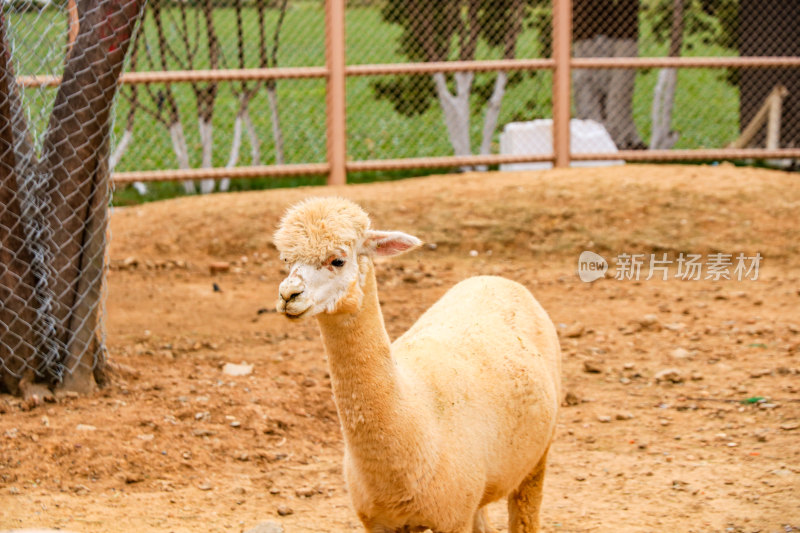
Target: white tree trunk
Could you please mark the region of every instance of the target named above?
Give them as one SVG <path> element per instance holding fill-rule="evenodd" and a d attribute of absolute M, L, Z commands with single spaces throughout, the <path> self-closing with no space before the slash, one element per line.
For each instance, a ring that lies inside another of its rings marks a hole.
<path fill-rule="evenodd" d="M 496 129 L 502 102 L 505 92 L 508 80 L 507 73 L 503 71 L 499 71 L 496 78 L 493 93 L 488 101 L 484 117 L 482 140 L 479 153 L 482 155 L 490 154 L 492 140 Z M 485 165 L 481 165 L 475 168 L 481 171 L 488 170 Z"/>
<path fill-rule="evenodd" d="M 109 159 L 109 171 L 112 173 L 129 146 L 133 136 L 133 132 L 129 129 L 125 129 L 123 135 Z M 134 182 L 133 186 L 140 195 L 144 195 L 148 192 L 148 188 L 146 184 L 142 182 Z"/>
<path fill-rule="evenodd" d="M 272 122 L 272 130 L 275 147 L 275 164 L 284 164 L 284 143 L 279 115 L 276 86 L 274 84 L 267 87 L 267 93 L 268 99 Z"/>
<path fill-rule="evenodd" d="M 248 111 L 246 110 L 243 118 L 245 127 L 250 141 L 251 153 L 251 164 L 256 166 L 261 164 L 260 151 L 260 142 L 258 138 L 256 130 Z M 283 160 L 283 155 L 281 151 L 281 163 Z M 281 144 L 281 150 L 283 149 Z"/>
<path fill-rule="evenodd" d="M 172 142 L 174 152 L 180 169 L 190 169 L 188 150 L 182 124 L 178 121 L 169 126 L 169 130 Z M 188 180 L 183 182 L 184 190 L 186 194 L 194 194 L 196 191 L 195 186 L 193 181 Z"/>
<path fill-rule="evenodd" d="M 434 73 L 433 77 L 440 105 L 442 109 L 450 141 L 456 156 L 462 156 L 471 155 L 470 130 L 470 113 L 469 98 L 474 77 L 474 72 L 458 72 L 453 75 L 456 82 L 456 94 L 452 94 L 447 86 L 446 78 L 444 73 Z M 466 166 L 462 170 L 470 170 L 470 167 Z"/>
<path fill-rule="evenodd" d="M 199 118 L 199 129 L 201 138 L 202 154 L 202 168 L 212 168 L 213 144 L 213 126 L 211 122 Z M 214 191 L 215 183 L 214 179 L 203 179 L 201 182 L 201 194 L 208 194 Z"/>
<path fill-rule="evenodd" d="M 230 168 L 235 167 L 238 162 L 240 154 L 242 135 L 243 114 L 247 112 L 241 109 L 235 119 L 234 123 L 232 143 L 228 161 L 226 164 L 226 168 Z M 231 178 L 227 177 L 220 180 L 219 190 L 222 192 L 228 192 L 230 185 Z"/>
<path fill-rule="evenodd" d="M 671 129 L 671 122 L 674 105 L 675 93 L 677 78 L 677 68 L 660 69 L 654 93 L 651 118 L 652 122 L 652 134 L 649 149 L 671 149 L 679 139 L 679 134 Z"/>

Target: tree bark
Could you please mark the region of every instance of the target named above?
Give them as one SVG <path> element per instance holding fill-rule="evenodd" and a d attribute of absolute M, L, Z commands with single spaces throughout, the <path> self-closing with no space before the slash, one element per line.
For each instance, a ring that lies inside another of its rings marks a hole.
<path fill-rule="evenodd" d="M 445 73 L 434 73 L 433 77 L 439 102 L 442 109 L 450 141 L 456 156 L 471 155 L 470 130 L 470 112 L 469 101 L 474 73 L 470 72 L 457 72 L 453 74 L 456 84 L 456 94 L 451 93 L 447 85 Z M 464 168 L 469 171 L 469 166 Z"/>
<path fill-rule="evenodd" d="M 11 53 L 5 31 L 7 22 L 4 13 L 0 10 L 0 377 L 2 385 L 13 394 L 19 394 L 21 377 L 32 378 L 33 369 L 37 367 L 36 336 L 34 329 L 36 314 L 33 303 L 35 280 L 31 266 L 33 259 L 27 240 L 22 215 L 20 180 L 24 164 L 24 155 L 19 152 L 20 144 L 25 142 L 24 134 L 19 128 L 21 109 L 11 61 Z"/>
<path fill-rule="evenodd" d="M 652 126 L 650 149 L 671 149 L 677 142 L 679 134 L 671 129 L 671 124 L 677 80 L 677 68 L 660 69 L 655 88 L 651 114 Z M 671 33 L 668 57 L 679 57 L 683 39 L 684 18 L 683 11 L 683 0 L 674 0 L 673 7 Z"/>
<path fill-rule="evenodd" d="M 56 96 L 44 144 L 40 170 L 46 177 L 49 211 L 48 226 L 53 230 L 50 246 L 55 274 L 52 285 L 55 297 L 53 311 L 56 322 L 56 337 L 63 351 L 61 359 L 67 371 L 62 385 L 67 391 L 90 392 L 95 386 L 94 370 L 102 351 L 96 329 L 103 280 L 102 276 L 109 172 L 108 165 L 111 113 L 125 56 L 144 6 L 144 0 L 79 0 L 80 30 L 66 63 L 63 79 Z"/>

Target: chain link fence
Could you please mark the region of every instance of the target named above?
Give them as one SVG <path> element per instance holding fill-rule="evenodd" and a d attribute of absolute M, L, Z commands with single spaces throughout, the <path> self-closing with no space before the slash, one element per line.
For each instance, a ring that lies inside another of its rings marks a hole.
<path fill-rule="evenodd" d="M 104 357 L 102 315 L 105 244 L 109 198 L 108 156 L 113 107 L 118 78 L 144 2 L 137 0 L 78 0 L 77 4 L 56 5 L 16 1 L 3 3 L 0 13 L 0 379 L 3 388 L 32 398 L 50 395 L 47 387 L 57 384 L 68 390 L 89 391 L 102 378 Z M 55 88 L 29 88 L 17 81 L 30 74 L 58 76 L 63 81 Z"/>
<path fill-rule="evenodd" d="M 574 68 L 572 80 L 573 151 L 719 149 L 729 147 L 800 148 L 800 70 L 796 68 L 613 68 Z M 326 80 L 323 76 L 252 81 L 213 81 L 124 85 L 117 113 L 112 168 L 117 171 L 217 168 L 256 165 L 309 164 L 326 163 Z M 448 73 L 400 73 L 347 76 L 347 159 L 354 161 L 513 153 L 551 154 L 552 67 Z M 726 58 L 800 55 L 797 2 L 741 0 L 573 0 L 572 45 L 574 58 Z M 325 0 L 151 0 L 131 55 L 128 72 L 210 69 L 309 68 L 326 66 Z M 546 0 L 447 1 L 355 0 L 346 3 L 346 61 L 348 66 L 409 65 L 430 62 L 549 59 L 552 55 L 552 3 Z M 183 184 L 187 193 L 229 189 L 232 182 L 226 179 Z"/>
<path fill-rule="evenodd" d="M 101 310 L 109 174 L 178 169 L 221 169 L 216 178 L 182 183 L 185 193 L 226 190 L 233 185 L 224 172 L 241 167 L 328 171 L 330 159 L 329 54 L 335 53 L 326 34 L 331 19 L 322 0 L 147 0 L 69 0 L 2 0 L 0 111 L 3 115 L 0 172 L 2 198 L 0 284 L 0 357 L 5 387 L 12 390 L 37 380 L 65 382 L 82 373 L 84 383 L 103 360 Z M 669 154 L 689 150 L 735 148 L 798 149 L 800 141 L 800 3 L 775 0 L 573 0 L 572 5 L 572 153 L 612 154 L 621 149 L 626 159 L 669 159 Z M 555 91 L 554 2 L 543 0 L 351 0 L 345 7 L 346 129 L 347 170 L 447 165 L 482 154 L 493 164 L 518 158 L 553 160 L 553 119 L 561 93 Z M 121 84 L 116 108 L 112 107 L 122 66 L 130 75 L 156 73 L 173 76 Z M 233 68 L 244 74 L 233 81 L 211 76 L 179 80 L 176 71 L 223 73 Z M 793 59 L 781 67 L 735 63 L 747 58 Z M 796 164 L 797 159 L 781 159 L 773 164 Z"/>

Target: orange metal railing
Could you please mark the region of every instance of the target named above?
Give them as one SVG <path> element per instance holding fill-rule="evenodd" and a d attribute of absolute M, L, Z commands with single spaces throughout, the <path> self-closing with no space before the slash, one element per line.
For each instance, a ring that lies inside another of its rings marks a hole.
<path fill-rule="evenodd" d="M 800 158 L 800 148 L 766 149 L 625 150 L 612 154 L 588 153 L 574 154 L 570 152 L 571 70 L 576 69 L 706 68 L 800 68 L 800 57 L 618 57 L 572 58 L 572 0 L 553 0 L 553 57 L 548 59 L 517 59 L 388 64 L 347 65 L 345 54 L 345 0 L 326 0 L 326 66 L 316 67 L 140 72 L 125 73 L 120 80 L 124 84 L 137 84 L 282 79 L 325 78 L 327 82 L 327 163 L 292 164 L 227 168 L 117 172 L 112 176 L 116 182 L 181 180 L 228 177 L 232 178 L 316 174 L 327 174 L 329 185 L 345 184 L 347 172 L 420 168 L 435 168 L 508 163 L 551 161 L 558 167 L 568 166 L 570 161 L 614 159 L 633 161 L 672 161 L 725 159 Z M 346 141 L 346 82 L 348 77 L 358 76 L 473 71 L 548 70 L 552 71 L 553 154 L 452 156 L 348 161 Z M 58 85 L 58 77 L 23 76 L 17 79 L 24 86 Z"/>

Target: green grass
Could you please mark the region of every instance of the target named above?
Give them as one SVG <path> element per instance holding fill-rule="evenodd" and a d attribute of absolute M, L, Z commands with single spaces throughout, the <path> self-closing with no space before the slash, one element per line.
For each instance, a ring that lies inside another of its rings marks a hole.
<path fill-rule="evenodd" d="M 452 151 L 438 102 L 433 102 L 426 112 L 413 118 L 396 114 L 388 101 L 375 99 L 371 85 L 378 77 L 355 77 L 347 80 L 348 156 L 351 160 L 451 155 Z M 724 81 L 724 70 L 684 69 L 679 76 L 673 127 L 682 134 L 676 148 L 722 147 L 738 135 L 738 90 Z M 326 161 L 325 81 L 321 79 L 279 81 L 277 87 L 287 163 L 313 163 Z M 54 39 L 63 39 L 64 15 L 56 10 L 47 10 L 39 14 L 9 15 L 19 73 L 59 73 L 64 59 L 49 49 Z M 290 2 L 281 37 L 279 66 L 319 66 L 325 63 L 323 5 L 320 1 Z M 397 51 L 400 28 L 383 22 L 377 7 L 354 7 L 347 10 L 347 62 L 351 64 L 407 62 Z M 177 168 L 177 163 L 166 126 L 147 113 L 138 111 L 134 124 L 134 140 L 118 166 L 119 171 Z M 520 82 L 510 87 L 505 95 L 495 142 L 504 123 L 551 116 L 551 73 L 541 71 L 525 73 Z M 213 166 L 224 166 L 228 161 L 239 84 L 221 83 L 215 103 Z M 174 84 L 169 88 L 177 104 L 190 151 L 191 166 L 200 167 L 201 146 L 197 124 L 195 95 L 190 84 Z M 214 22 L 222 52 L 222 67 L 238 68 L 235 11 L 229 7 L 214 10 Z M 638 72 L 633 106 L 636 124 L 645 141 L 649 138 L 651 101 L 657 70 Z M 262 164 L 274 163 L 274 145 L 266 93 L 262 88 L 249 107 L 260 141 Z M 149 15 L 143 26 L 137 71 L 162 69 L 155 24 Z M 40 134 L 46 125 L 54 90 L 26 91 L 26 103 L 34 123 L 34 132 Z M 178 9 L 165 9 L 166 34 L 172 39 L 174 55 L 165 56 L 166 68 L 184 68 L 188 66 L 186 49 L 168 25 L 181 23 Z M 258 65 L 258 33 L 255 9 L 244 9 L 245 67 Z M 322 183 L 320 177 L 238 180 L 233 188 L 242 189 Z M 529 28 L 519 37 L 519 57 L 540 57 L 541 43 L 536 29 Z M 733 52 L 688 36 L 685 45 L 687 55 L 729 55 Z M 649 33 L 646 19 L 642 26 L 640 56 L 665 56 L 667 43 L 657 43 Z M 196 47 L 194 68 L 209 68 L 204 31 L 190 35 L 189 48 Z M 119 140 L 128 117 L 130 87 L 124 87 L 117 108 L 114 135 Z M 137 88 L 142 105 L 153 111 L 167 87 L 151 86 L 155 102 L 143 87 Z M 181 186 L 174 184 L 154 184 L 150 200 L 180 194 Z M 470 128 L 474 147 L 480 143 L 482 115 L 475 114 Z M 392 179 L 409 173 L 367 173 L 354 178 L 359 180 Z M 114 198 L 119 204 L 141 201 L 137 194 L 121 188 Z M 250 147 L 245 135 L 238 165 L 250 164 Z M 275 9 L 267 12 L 267 35 L 271 38 L 277 16 Z M 483 46 L 477 51 L 480 59 L 497 58 L 499 53 Z M 186 13 L 190 28 L 201 14 L 189 8 Z M 491 79 L 492 74 L 477 74 L 475 83 Z"/>

